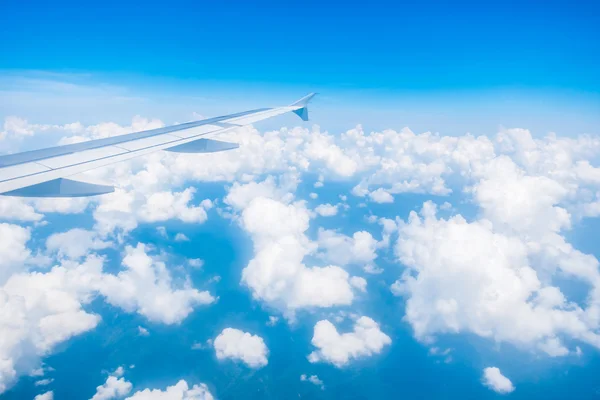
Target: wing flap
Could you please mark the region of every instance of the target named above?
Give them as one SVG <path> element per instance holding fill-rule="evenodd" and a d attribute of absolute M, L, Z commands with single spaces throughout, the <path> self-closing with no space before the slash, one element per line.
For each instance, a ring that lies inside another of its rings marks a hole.
<path fill-rule="evenodd" d="M 56 179 L 29 186 L 17 189 L 9 192 L 3 193 L 3 195 L 26 197 L 82 197 L 100 195 L 114 192 L 114 186 L 102 185 L 62 178 Z"/>
<path fill-rule="evenodd" d="M 234 149 L 239 148 L 239 144 L 202 138 L 191 142 L 164 149 L 167 151 L 183 153 L 208 153 L 225 151 Z"/>

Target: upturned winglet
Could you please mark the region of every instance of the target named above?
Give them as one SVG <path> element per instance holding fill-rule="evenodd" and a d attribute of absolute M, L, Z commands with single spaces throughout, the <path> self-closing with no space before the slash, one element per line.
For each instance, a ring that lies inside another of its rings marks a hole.
<path fill-rule="evenodd" d="M 307 106 L 308 104 L 317 93 L 310 93 L 290 105 L 290 107 L 299 107 L 296 109 L 292 111 L 299 116 L 303 121 L 308 121 L 308 111 Z"/>

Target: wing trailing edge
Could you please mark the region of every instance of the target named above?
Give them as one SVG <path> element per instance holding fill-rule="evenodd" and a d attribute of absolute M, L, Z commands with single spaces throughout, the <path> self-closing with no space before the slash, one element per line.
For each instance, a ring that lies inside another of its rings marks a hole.
<path fill-rule="evenodd" d="M 3 193 L 1 195 L 25 197 L 85 197 L 106 194 L 114 192 L 114 186 L 102 185 L 62 178 L 56 179 L 29 186 Z"/>
<path fill-rule="evenodd" d="M 208 135 L 212 136 L 287 113 L 293 112 L 306 121 L 308 117 L 307 105 L 316 94 L 312 93 L 287 106 L 257 109 L 160 128 L 78 143 L 7 155 L 0 156 L 0 195 L 27 197 L 75 197 L 99 195 L 114 192 L 114 187 L 77 181 L 71 178 L 83 172 L 162 150 L 184 153 L 208 153 L 232 150 L 240 146 L 236 143 L 231 143 L 205 138 Z"/>
<path fill-rule="evenodd" d="M 213 139 L 204 139 L 198 139 L 198 140 L 186 143 L 165 149 L 166 151 L 182 153 L 208 153 L 225 151 L 239 148 L 239 144 L 215 140 Z"/>

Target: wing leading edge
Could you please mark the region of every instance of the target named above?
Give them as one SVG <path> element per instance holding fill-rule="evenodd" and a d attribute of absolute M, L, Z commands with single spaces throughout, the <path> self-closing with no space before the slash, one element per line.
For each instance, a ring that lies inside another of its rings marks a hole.
<path fill-rule="evenodd" d="M 294 113 L 304 120 L 308 120 L 307 104 L 316 94 L 312 93 L 288 106 L 259 109 L 145 131 L 73 144 L 7 155 L 0 157 L 0 195 L 28 197 L 70 197 L 91 196 L 113 192 L 114 187 L 81 182 L 67 178 L 82 172 L 133 158 L 161 150 L 189 153 L 206 153 L 231 150 L 239 147 L 238 143 L 231 143 L 205 138 L 204 136 L 217 134 L 290 112 Z"/>

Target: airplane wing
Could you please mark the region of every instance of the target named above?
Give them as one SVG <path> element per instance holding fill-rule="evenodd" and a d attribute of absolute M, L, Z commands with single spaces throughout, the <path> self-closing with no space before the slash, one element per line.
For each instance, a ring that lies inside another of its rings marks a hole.
<path fill-rule="evenodd" d="M 211 136 L 283 114 L 293 112 L 306 121 L 308 117 L 307 104 L 316 93 L 312 93 L 288 106 L 252 110 L 239 113 L 150 130 L 67 145 L 0 156 L 0 195 L 28 197 L 77 197 L 98 195 L 114 192 L 114 187 L 77 181 L 68 177 L 93 169 L 161 150 L 185 153 L 205 153 L 230 150 L 240 147 L 237 143 L 229 143 L 202 137 L 207 135 Z"/>

